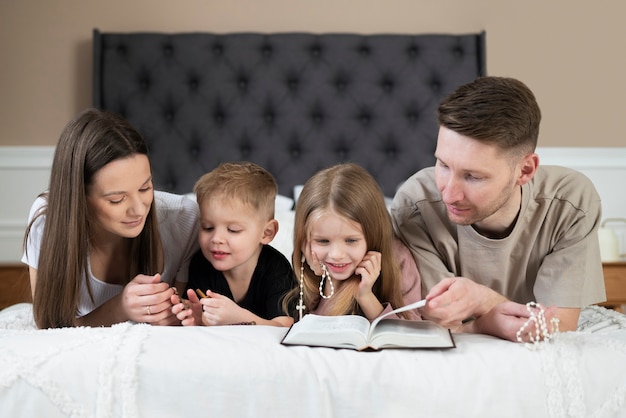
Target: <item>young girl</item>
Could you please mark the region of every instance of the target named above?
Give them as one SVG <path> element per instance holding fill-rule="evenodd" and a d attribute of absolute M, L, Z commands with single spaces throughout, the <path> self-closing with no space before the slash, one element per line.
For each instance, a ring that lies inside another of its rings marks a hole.
<path fill-rule="evenodd" d="M 154 191 L 147 147 L 139 133 L 123 118 L 105 111 L 88 109 L 66 125 L 55 150 L 48 191 L 37 198 L 31 209 L 22 260 L 29 266 L 35 322 L 39 328 L 78 326 L 105 326 L 128 320 L 166 325 L 181 323 L 171 311 L 175 280 L 180 290 L 184 289 L 189 261 L 197 247 L 198 211 L 196 203 L 181 196 Z"/>
<path fill-rule="evenodd" d="M 317 173 L 306 182 L 297 201 L 295 215 L 293 265 L 301 285 L 292 290 L 285 300 L 292 312 L 294 300 L 298 318 L 306 311 L 322 315 L 335 315 L 358 314 L 366 317 L 371 321 L 382 314 L 419 300 L 421 295 L 419 274 L 409 251 L 394 236 L 390 215 L 386 207 L 383 195 L 377 183 L 366 170 L 355 164 L 348 163 L 334 166 Z M 419 319 L 419 313 L 415 310 L 399 313 L 402 318 Z"/>

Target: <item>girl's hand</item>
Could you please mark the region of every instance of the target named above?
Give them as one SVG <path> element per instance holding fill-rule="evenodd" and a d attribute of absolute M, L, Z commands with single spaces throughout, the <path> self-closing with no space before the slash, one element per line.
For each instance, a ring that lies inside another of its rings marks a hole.
<path fill-rule="evenodd" d="M 305 251 L 306 262 L 314 273 L 315 275 L 320 276 L 322 275 L 322 263 L 320 262 L 316 253 L 312 251 L 310 245 L 308 245 Z"/>
<path fill-rule="evenodd" d="M 202 323 L 207 326 L 220 325 L 227 325 L 239 323 L 247 321 L 245 316 L 248 311 L 242 308 L 229 298 L 220 294 L 208 290 L 206 293 L 208 297 L 200 300 L 202 307 Z"/>
<path fill-rule="evenodd" d="M 126 312 L 126 316 L 132 321 L 149 323 L 155 325 L 174 325 L 180 323 L 172 311 L 172 296 L 177 292 L 166 283 L 161 281 L 161 275 L 157 274 L 150 276 L 139 274 L 124 287 L 121 295 L 122 309 Z"/>
<path fill-rule="evenodd" d="M 202 325 L 202 306 L 196 293 L 192 289 L 188 289 L 187 294 L 188 300 L 182 300 L 176 295 L 172 296 L 172 312 L 182 324 L 184 326 Z"/>
<path fill-rule="evenodd" d="M 374 284 L 380 275 L 382 257 L 380 252 L 372 251 L 368 251 L 355 270 L 355 274 L 361 276 L 357 298 L 365 296 L 372 293 L 372 289 Z"/>

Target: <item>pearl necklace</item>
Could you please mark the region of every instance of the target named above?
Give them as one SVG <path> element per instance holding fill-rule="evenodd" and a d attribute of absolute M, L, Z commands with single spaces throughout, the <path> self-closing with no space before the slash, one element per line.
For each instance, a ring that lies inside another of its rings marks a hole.
<path fill-rule="evenodd" d="M 330 299 L 334 294 L 334 287 L 331 276 L 330 275 L 325 264 L 321 263 L 322 272 L 321 279 L 319 285 L 319 293 L 322 298 L 326 299 Z M 330 294 L 325 296 L 324 291 L 324 285 L 326 277 L 328 280 L 329 285 L 330 283 Z"/>
<path fill-rule="evenodd" d="M 529 313 L 529 318 L 520 328 L 517 332 L 516 337 L 518 342 L 525 343 L 526 347 L 535 350 L 542 340 L 546 342 L 552 339 L 559 331 L 559 318 L 554 317 L 550 320 L 551 326 L 550 332 L 548 329 L 543 306 L 535 302 L 528 302 L 526 306 Z M 530 329 L 526 334 L 529 338 L 530 342 L 524 342 L 522 336 L 525 330 L 533 322 L 535 326 L 535 330 L 534 334 Z"/>

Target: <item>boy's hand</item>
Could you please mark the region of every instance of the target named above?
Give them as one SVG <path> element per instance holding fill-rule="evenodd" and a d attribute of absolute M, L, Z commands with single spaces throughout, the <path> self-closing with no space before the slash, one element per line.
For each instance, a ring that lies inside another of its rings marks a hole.
<path fill-rule="evenodd" d="M 242 308 L 229 298 L 220 294 L 211 291 L 207 291 L 207 298 L 200 299 L 200 303 L 202 307 L 202 316 L 201 320 L 203 324 L 208 326 L 219 325 L 227 325 L 234 324 L 246 321 L 245 314 L 249 312 Z"/>
<path fill-rule="evenodd" d="M 188 300 L 180 299 L 177 294 L 172 296 L 172 304 L 173 302 L 172 312 L 181 322 L 183 326 L 201 325 L 202 323 L 201 316 L 202 318 L 202 306 L 198 297 L 192 289 L 188 289 L 187 294 Z"/>

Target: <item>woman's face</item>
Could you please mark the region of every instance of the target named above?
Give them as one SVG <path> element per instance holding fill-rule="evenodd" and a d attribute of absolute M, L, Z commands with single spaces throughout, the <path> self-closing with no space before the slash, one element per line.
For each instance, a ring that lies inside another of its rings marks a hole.
<path fill-rule="evenodd" d="M 142 154 L 134 154 L 133 156 L 113 161 L 101 168 L 95 175 L 92 183 L 87 189 L 87 201 L 92 233 L 96 236 L 105 236 L 109 234 L 125 238 L 133 238 L 138 236 L 143 229 L 154 197 L 151 172 L 148 157 Z"/>
<path fill-rule="evenodd" d="M 326 210 L 311 222 L 309 230 L 309 250 L 314 253 L 319 262 L 325 264 L 332 278 L 338 280 L 344 280 L 351 277 L 367 252 L 367 243 L 360 224 L 332 210 Z"/>

